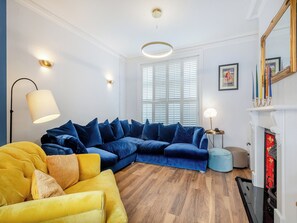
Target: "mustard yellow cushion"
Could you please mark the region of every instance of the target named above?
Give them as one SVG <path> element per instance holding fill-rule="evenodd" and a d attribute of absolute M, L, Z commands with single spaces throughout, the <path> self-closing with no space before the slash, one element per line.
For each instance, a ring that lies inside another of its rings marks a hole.
<path fill-rule="evenodd" d="M 99 154 L 78 154 L 77 156 L 79 167 L 79 181 L 80 181 L 92 178 L 100 174 L 100 158 Z"/>
<path fill-rule="evenodd" d="M 79 169 L 78 162 L 77 158 L 75 154 L 71 154 L 73 155 L 63 155 L 47 156 L 46 160 L 49 173 L 58 183 L 62 188 L 64 190 L 70 186 L 71 186 L 77 183 L 79 179 Z"/>
<path fill-rule="evenodd" d="M 31 191 L 32 196 L 34 200 L 63 195 L 65 194 L 63 190 L 59 184 L 58 184 L 54 178 L 38 170 L 35 170 L 32 176 L 32 180 Z"/>

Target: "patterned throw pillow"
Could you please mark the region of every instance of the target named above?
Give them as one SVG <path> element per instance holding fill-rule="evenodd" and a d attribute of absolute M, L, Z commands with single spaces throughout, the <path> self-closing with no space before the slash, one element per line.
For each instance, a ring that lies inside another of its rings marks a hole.
<path fill-rule="evenodd" d="M 46 174 L 39 170 L 35 170 L 32 176 L 31 193 L 34 200 L 52 197 L 63 195 L 65 194 L 62 188 L 61 187 L 54 178 Z"/>

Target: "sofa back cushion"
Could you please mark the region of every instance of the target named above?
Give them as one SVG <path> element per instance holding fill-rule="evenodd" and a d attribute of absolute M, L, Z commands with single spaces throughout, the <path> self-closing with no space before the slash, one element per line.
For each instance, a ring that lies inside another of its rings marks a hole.
<path fill-rule="evenodd" d="M 74 126 L 78 134 L 80 140 L 85 146 L 86 147 L 93 147 L 98 146 L 102 144 L 102 140 L 101 135 L 99 129 L 98 122 L 97 118 L 95 118 L 85 126 L 80 125 L 78 124 L 74 124 Z"/>
<path fill-rule="evenodd" d="M 142 135 L 142 137 L 141 138 L 145 140 L 157 140 L 158 138 L 159 123 L 154 123 L 150 124 L 148 120 L 147 120 L 143 128 Z"/>
<path fill-rule="evenodd" d="M 158 140 L 163 141 L 170 143 L 171 143 L 174 137 L 177 126 L 177 124 L 165 125 L 164 126 L 161 122 L 159 125 L 159 134 L 158 134 L 159 136 Z"/>
<path fill-rule="evenodd" d="M 47 130 L 48 135 L 51 136 L 55 137 L 61 135 L 70 135 L 74 137 L 79 138 L 76 130 L 71 120 L 68 121 L 68 122 L 64 124 L 59 127 Z"/>
<path fill-rule="evenodd" d="M 31 192 L 30 188 L 32 175 L 35 169 L 41 170 L 42 172 L 47 173 L 46 159 L 46 155 L 42 149 L 37 145 L 33 143 L 29 142 L 18 142 L 5 145 L 0 148 L 0 206 L 18 203 L 27 200 L 31 199 Z"/>
<path fill-rule="evenodd" d="M 117 140 L 124 137 L 124 131 L 121 124 L 119 119 L 117 118 L 110 123 L 110 124 L 112 128 L 113 133 L 116 140 Z"/>
<path fill-rule="evenodd" d="M 145 124 L 143 124 L 132 119 L 131 118 L 131 123 L 130 136 L 132 137 L 141 138 L 144 125 Z"/>
<path fill-rule="evenodd" d="M 104 123 L 100 123 L 99 125 L 99 129 L 104 143 L 110 142 L 115 140 L 115 137 L 113 133 L 112 129 L 108 120 L 104 120 L 106 121 Z"/>
<path fill-rule="evenodd" d="M 120 122 L 123 130 L 124 132 L 124 136 L 128 136 L 130 132 L 130 126 L 128 120 L 121 120 Z"/>
<path fill-rule="evenodd" d="M 172 141 L 172 143 L 189 143 L 191 144 L 192 142 L 194 130 L 194 127 L 184 127 L 179 123 L 177 123 L 177 126 L 174 137 Z"/>

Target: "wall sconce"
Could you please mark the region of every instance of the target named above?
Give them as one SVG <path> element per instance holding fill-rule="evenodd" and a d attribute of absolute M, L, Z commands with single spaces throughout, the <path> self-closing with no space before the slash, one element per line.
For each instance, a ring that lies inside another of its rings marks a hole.
<path fill-rule="evenodd" d="M 54 64 L 54 63 L 48 60 L 39 60 L 39 64 L 43 67 L 47 68 L 51 68 Z"/>
<path fill-rule="evenodd" d="M 114 81 L 115 80 L 108 79 L 110 80 L 106 80 L 108 85 L 113 85 Z"/>

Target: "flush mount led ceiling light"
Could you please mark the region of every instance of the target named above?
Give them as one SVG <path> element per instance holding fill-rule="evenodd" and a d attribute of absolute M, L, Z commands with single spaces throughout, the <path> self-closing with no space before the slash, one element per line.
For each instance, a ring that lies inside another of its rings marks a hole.
<path fill-rule="evenodd" d="M 160 41 L 155 41 L 144 44 L 141 48 L 141 51 L 144 56 L 152 58 L 163 58 L 169 56 L 173 51 L 173 46 L 170 44 L 166 42 Z M 162 10 L 159 8 L 154 8 L 152 11 L 152 16 L 157 19 L 158 18 L 160 18 L 162 14 Z M 158 27 L 157 25 L 156 29 Z"/>

